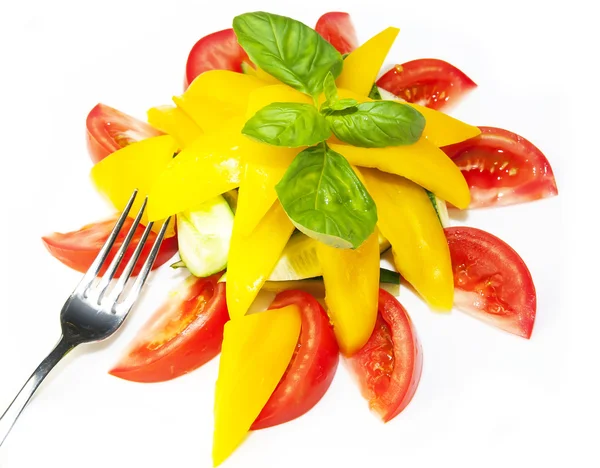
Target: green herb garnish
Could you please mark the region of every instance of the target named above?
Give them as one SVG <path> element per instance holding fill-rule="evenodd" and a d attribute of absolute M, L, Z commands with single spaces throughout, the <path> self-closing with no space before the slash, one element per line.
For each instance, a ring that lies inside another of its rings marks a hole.
<path fill-rule="evenodd" d="M 330 149 L 324 142 L 316 146 L 306 149 L 298 154 L 276 187 L 276 191 L 284 209 L 296 227 L 307 235 L 330 245 L 341 248 L 358 248 L 373 232 L 377 219 L 377 213 L 375 203 L 346 159 L 340 154 Z"/>
<path fill-rule="evenodd" d="M 273 103 L 261 109 L 247 121 L 242 131 L 245 135 L 264 143 L 292 148 L 310 146 L 298 154 L 276 187 L 278 197 L 284 209 L 296 227 L 307 235 L 330 245 L 341 248 L 358 248 L 373 231 L 378 218 L 374 202 L 348 162 L 342 155 L 330 149 L 325 142 L 333 133 L 339 140 L 352 145 L 371 148 L 412 144 L 420 138 L 425 124 L 423 116 L 412 107 L 392 101 L 384 101 L 360 103 L 354 99 L 340 99 L 334 80 L 342 73 L 343 56 L 328 42 L 311 28 L 293 19 L 263 12 L 253 12 L 234 17 L 233 27 L 239 42 L 253 63 L 282 82 L 312 97 L 314 105 L 297 103 Z M 369 96 L 374 99 L 382 99 L 375 84 Z M 317 108 L 323 92 L 324 98 L 322 105 Z"/>

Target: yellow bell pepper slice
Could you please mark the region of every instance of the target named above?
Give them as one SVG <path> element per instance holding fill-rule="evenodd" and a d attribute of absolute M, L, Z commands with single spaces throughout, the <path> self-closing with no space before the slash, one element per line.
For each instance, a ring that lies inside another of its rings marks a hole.
<path fill-rule="evenodd" d="M 249 118 L 253 116 L 257 111 L 270 104 L 276 102 L 291 102 L 312 104 L 312 101 L 310 97 L 284 84 L 278 84 L 274 85 L 268 86 L 254 90 L 250 95 L 248 99 L 248 104 L 246 112 L 246 117 Z"/>
<path fill-rule="evenodd" d="M 426 123 L 425 127 L 423 131 L 423 136 L 429 140 L 434 146 L 441 147 L 461 142 L 479 135 L 481 132 L 479 128 L 465 123 L 442 112 L 416 104 L 402 102 L 409 105 L 419 111 L 425 119 Z"/>
<path fill-rule="evenodd" d="M 398 100 L 398 102 L 409 105 L 419 111 L 425 119 L 426 123 L 422 136 L 435 146 L 440 147 L 464 141 L 474 137 L 481 133 L 478 127 L 467 124 L 444 113 L 436 110 Z M 373 100 L 367 97 L 362 96 L 348 89 L 338 89 L 338 94 L 340 98 L 352 98 L 362 102 L 372 102 Z"/>
<path fill-rule="evenodd" d="M 109 199 L 118 211 L 123 211 L 134 190 L 138 189 L 138 194 L 130 212 L 131 218 L 136 216 L 144 200 L 172 160 L 174 155 L 178 148 L 176 140 L 171 135 L 162 135 L 135 142 L 111 154 L 94 166 L 91 171 L 91 177 L 97 189 Z M 148 209 L 146 210 L 141 220 L 144 225 L 149 223 Z M 172 221 L 167 232 L 167 236 L 174 236 L 174 224 Z M 158 223 L 153 226 L 154 230 L 158 231 L 163 223 Z M 160 216 L 149 221 L 157 221 L 166 218 L 166 216 Z"/>
<path fill-rule="evenodd" d="M 220 130 L 225 123 L 233 118 L 244 115 L 245 105 L 243 112 L 240 105 L 233 105 L 209 96 L 188 97 L 180 96 L 182 97 L 174 96 L 172 101 L 182 110 L 205 132 L 212 132 Z"/>
<path fill-rule="evenodd" d="M 277 197 L 275 186 L 281 179 L 292 161 L 303 148 L 284 148 L 261 143 L 248 139 L 244 147 L 244 170 L 241 178 L 236 215 L 236 222 L 241 235 L 246 236 L 251 234 L 254 229 L 273 204 Z"/>
<path fill-rule="evenodd" d="M 368 190 L 377 205 L 378 215 L 378 227 L 391 244 L 396 266 L 401 275 L 410 283 L 432 308 L 442 311 L 449 311 L 453 305 L 454 284 L 452 267 L 448 245 L 440 222 L 426 192 L 420 187 L 407 179 L 373 169 L 361 169 Z"/>
<path fill-rule="evenodd" d="M 330 143 L 329 146 L 335 151 L 345 156 L 352 165 L 363 167 L 376 168 L 389 173 L 400 175 L 409 179 L 434 193 L 443 200 L 447 200 L 455 206 L 462 209 L 467 208 L 470 202 L 470 193 L 468 185 L 460 170 L 452 160 L 441 150 L 425 139 L 420 139 L 416 144 L 381 148 L 366 148 Z"/>
<path fill-rule="evenodd" d="M 257 67 L 255 71 L 256 71 L 256 77 L 261 80 L 267 84 L 283 84 L 279 80 L 263 70 L 259 67 Z"/>
<path fill-rule="evenodd" d="M 160 219 L 187 210 L 192 210 L 197 206 L 214 197 L 239 186 L 241 169 L 240 156 L 240 147 L 246 139 L 240 132 L 241 126 L 240 121 L 236 120 L 222 128 L 221 132 L 207 133 L 201 136 L 172 159 L 162 174 L 158 177 L 149 195 L 148 206 L 148 214 L 150 220 Z"/>
<path fill-rule="evenodd" d="M 275 389 L 288 366 L 297 344 L 301 327 L 301 315 L 296 305 L 253 314 L 230 321 L 225 326 L 214 404 L 214 430 L 212 455 L 214 467 L 220 465 L 243 441 L 255 420 Z"/>
<path fill-rule="evenodd" d="M 338 249 L 319 242 L 317 248 L 317 254 L 321 265 L 326 294 L 325 300 L 330 318 L 333 324 L 334 332 L 341 350 L 347 356 L 352 355 L 363 347 L 373 332 L 377 317 L 380 267 L 380 254 L 378 238 L 378 233 L 374 232 L 361 246 L 354 250 L 350 249 Z"/>
<path fill-rule="evenodd" d="M 345 58 L 342 72 L 336 82 L 339 88 L 345 88 L 363 96 L 367 97 L 379 73 L 384 61 L 390 50 L 400 30 L 394 27 L 388 27 L 353 51 Z"/>
<path fill-rule="evenodd" d="M 230 105 L 236 107 L 240 113 L 244 112 L 250 94 L 256 89 L 265 86 L 265 82 L 254 76 L 249 75 L 226 70 L 211 70 L 203 73 L 196 78 L 182 96 L 184 100 L 189 98 L 194 99 L 205 97 L 211 97 L 217 100 Z"/>
<path fill-rule="evenodd" d="M 229 314 L 232 319 L 244 316 L 277 263 L 294 229 L 293 225 L 279 202 L 276 201 L 249 236 L 244 236 L 240 231 L 237 214 L 234 220 L 234 225 L 230 245 L 227 269 L 227 280 L 226 297 Z"/>
<path fill-rule="evenodd" d="M 151 108 L 147 112 L 147 118 L 150 125 L 174 137 L 178 144 L 181 150 L 186 147 L 203 133 L 202 129 L 183 111 L 177 107 L 168 105 L 164 105 Z"/>
<path fill-rule="evenodd" d="M 192 83 L 182 96 L 173 96 L 173 101 L 181 109 L 201 128 L 206 132 L 219 130 L 226 121 L 237 116 L 244 116 L 249 96 L 255 89 L 265 86 L 265 82 L 253 76 L 225 70 L 211 70 L 199 75 Z"/>

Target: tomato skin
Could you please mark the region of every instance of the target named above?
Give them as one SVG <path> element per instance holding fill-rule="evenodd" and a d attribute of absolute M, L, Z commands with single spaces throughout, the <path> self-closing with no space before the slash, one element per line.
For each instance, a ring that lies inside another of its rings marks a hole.
<path fill-rule="evenodd" d="M 468 92 L 474 89 L 477 85 L 465 74 L 460 70 L 447 62 L 437 59 L 417 59 L 394 67 L 381 76 L 377 82 L 378 86 L 408 102 L 419 104 L 437 110 L 448 109 L 457 102 Z"/>
<path fill-rule="evenodd" d="M 61 233 L 56 232 L 42 238 L 44 245 L 54 257 L 70 268 L 83 273 L 87 271 L 103 246 L 116 222 L 118 217 L 116 214 L 113 218 L 87 225 L 76 231 Z M 178 251 L 177 237 L 175 236 L 163 240 L 152 269 L 156 269 L 171 259 Z M 100 271 L 100 275 L 104 274 L 118 249 L 122 244 L 133 222 L 132 218 L 127 218 L 122 229 L 113 246 L 107 260 Z M 142 235 L 145 228 L 139 225 L 129 247 L 126 251 L 120 265 L 115 274 L 116 278 L 120 277 L 128 261 L 131 257 Z M 156 238 L 156 233 L 151 231 L 141 254 L 141 256 L 132 272 L 133 276 L 138 274 L 145 259 L 148 255 Z"/>
<path fill-rule="evenodd" d="M 404 308 L 397 299 L 385 290 L 380 289 L 378 310 L 379 314 L 374 332 L 366 345 L 348 360 L 350 368 L 357 379 L 363 395 L 369 402 L 370 408 L 378 414 L 384 422 L 388 422 L 396 416 L 410 403 L 417 389 L 422 372 L 423 358 L 422 348 L 411 320 Z"/>
<path fill-rule="evenodd" d="M 164 134 L 148 124 L 109 106 L 99 103 L 90 111 L 86 119 L 87 139 L 88 148 L 92 161 L 96 163 L 115 151 L 133 142 L 147 138 Z"/>
<path fill-rule="evenodd" d="M 232 28 L 213 33 L 206 36 L 197 41 L 190 51 L 186 65 L 186 72 L 184 84 L 185 90 L 197 76 L 206 71 L 211 70 L 230 70 L 236 72 L 242 73 L 242 62 L 251 63 L 246 53 L 238 43 L 236 35 Z"/>
<path fill-rule="evenodd" d="M 535 321 L 537 301 L 534 283 L 528 268 L 517 252 L 502 240 L 491 234 L 479 229 L 468 227 L 452 227 L 445 230 L 451 255 L 455 286 L 455 306 L 477 318 L 516 335 L 529 339 L 532 333 Z"/>
<path fill-rule="evenodd" d="M 176 295 L 168 298 L 138 333 L 128 351 L 114 368 L 109 371 L 111 375 L 134 382 L 158 382 L 170 380 L 190 372 L 206 363 L 219 354 L 222 345 L 224 324 L 229 320 L 225 298 L 225 282 L 218 283 L 221 273 L 207 278 L 188 277 L 182 286 L 177 290 Z"/>
<path fill-rule="evenodd" d="M 292 420 L 306 413 L 320 400 L 330 386 L 336 371 L 339 359 L 339 350 L 332 327 L 326 313 L 316 299 L 306 292 L 295 290 L 288 290 L 277 295 L 269 309 L 276 309 L 292 305 L 297 305 L 301 311 L 302 327 L 296 351 L 282 379 L 260 414 L 252 426 L 253 430 L 275 426 Z"/>
<path fill-rule="evenodd" d="M 315 29 L 321 36 L 329 42 L 342 54 L 346 54 L 351 52 L 358 47 L 358 41 L 355 29 L 349 14 L 344 12 L 328 12 L 320 17 L 316 24 Z"/>
<path fill-rule="evenodd" d="M 460 168 L 470 188 L 471 196 L 470 208 L 482 208 L 496 206 L 503 206 L 541 199 L 557 195 L 558 191 L 551 165 L 543 153 L 528 140 L 510 131 L 493 127 L 479 127 L 481 132 L 480 136 L 455 144 L 441 148 Z"/>

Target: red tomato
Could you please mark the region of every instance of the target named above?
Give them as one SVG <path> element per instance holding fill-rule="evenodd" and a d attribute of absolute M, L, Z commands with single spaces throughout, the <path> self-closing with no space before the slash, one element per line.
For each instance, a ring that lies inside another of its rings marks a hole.
<path fill-rule="evenodd" d="M 42 237 L 43 242 L 51 254 L 65 265 L 80 272 L 86 272 L 98 254 L 113 228 L 118 216 L 116 215 L 111 219 L 87 225 L 76 231 L 65 233 L 55 233 Z M 178 252 L 177 236 L 163 240 L 157 257 L 152 269 L 157 268 L 173 257 Z M 127 218 L 108 258 L 100 272 L 101 276 L 105 272 L 133 223 L 133 219 Z M 119 277 L 139 242 L 145 228 L 139 225 L 133 238 L 116 273 L 115 277 Z M 156 238 L 156 234 L 151 232 L 141 254 L 141 258 L 133 271 L 133 275 L 138 274 L 144 259 L 147 257 Z"/>
<path fill-rule="evenodd" d="M 186 73 L 184 85 L 185 90 L 195 78 L 202 73 L 209 70 L 229 70 L 242 73 L 242 62 L 251 63 L 246 53 L 238 43 L 234 31 L 230 28 L 210 34 L 200 39 L 192 48 L 189 54 L 186 66 Z"/>
<path fill-rule="evenodd" d="M 217 283 L 221 275 L 217 274 L 207 278 L 188 277 L 184 282 L 155 313 L 140 331 L 121 360 L 109 373 L 122 379 L 138 382 L 157 382 L 169 380 L 190 372 L 214 358 L 220 351 L 223 338 L 223 328 L 229 317 L 226 305 L 225 292 L 225 283 Z"/>
<path fill-rule="evenodd" d="M 457 102 L 463 95 L 477 86 L 467 75 L 449 63 L 438 59 L 418 59 L 396 66 L 384 74 L 377 82 L 378 86 L 408 102 L 415 103 L 437 110 L 446 109 Z"/>
<path fill-rule="evenodd" d="M 550 197 L 558 194 L 556 183 L 551 166 L 543 153 L 525 138 L 503 129 L 491 127 L 480 127 L 482 134 L 469 140 L 442 148 L 447 155 L 452 158 L 461 170 L 470 188 L 472 200 L 469 208 L 475 208 L 508 205 Z"/>
<path fill-rule="evenodd" d="M 124 147 L 134 142 L 154 136 L 162 135 L 163 133 L 146 123 L 106 105 L 102 104 L 97 104 L 89 113 L 86 120 L 88 147 L 92 161 L 96 163 L 115 151 Z"/>
<path fill-rule="evenodd" d="M 415 330 L 409 316 L 397 299 L 385 290 L 380 289 L 378 309 L 379 315 L 372 335 L 364 347 L 347 360 L 352 371 L 357 378 L 363 395 L 369 402 L 369 406 L 386 422 L 398 415 L 410 402 L 417 388 L 422 372 L 422 349 Z"/>
<path fill-rule="evenodd" d="M 289 290 L 277 295 L 269 309 L 281 308 L 292 304 L 299 307 L 302 317 L 301 332 L 296 350 L 286 372 L 272 395 L 253 425 L 251 429 L 261 429 L 284 423 L 294 419 L 306 413 L 322 398 L 332 382 L 339 360 L 339 349 L 330 323 L 326 313 L 316 299 L 306 292 L 295 290 Z"/>
<path fill-rule="evenodd" d="M 521 257 L 506 243 L 489 233 L 478 229 L 467 227 L 452 227 L 445 229 L 451 256 L 454 275 L 455 291 L 455 306 L 471 315 L 506 331 L 530 339 L 536 314 L 536 292 L 530 272 Z"/>
<path fill-rule="evenodd" d="M 358 41 L 355 29 L 348 13 L 340 12 L 330 12 L 321 16 L 317 22 L 315 29 L 319 34 L 329 42 L 342 54 L 346 54 L 351 52 L 358 47 Z"/>

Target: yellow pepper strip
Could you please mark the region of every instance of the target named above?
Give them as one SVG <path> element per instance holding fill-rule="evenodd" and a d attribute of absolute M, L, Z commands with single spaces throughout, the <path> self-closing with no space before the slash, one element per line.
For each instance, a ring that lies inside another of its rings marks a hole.
<path fill-rule="evenodd" d="M 243 74 L 227 70 L 211 70 L 203 73 L 196 78 L 185 92 L 182 97 L 185 101 L 187 98 L 194 99 L 205 97 L 210 97 L 227 104 L 237 107 L 239 113 L 244 113 L 248 99 L 251 92 L 258 88 L 265 86 L 265 82 L 255 77 L 248 74 Z"/>
<path fill-rule="evenodd" d="M 197 206 L 214 197 L 239 186 L 241 166 L 240 159 L 241 155 L 240 147 L 246 139 L 240 132 L 241 125 L 240 121 L 234 121 L 219 132 L 207 133 L 198 138 L 181 152 L 169 164 L 156 181 L 149 195 L 148 206 L 148 214 L 150 220 L 160 219 L 187 210 L 192 210 Z"/>
<path fill-rule="evenodd" d="M 177 107 L 168 105 L 150 108 L 147 112 L 147 118 L 150 125 L 174 137 L 179 145 L 179 149 L 183 149 L 198 137 L 203 134 L 202 130 L 187 114 Z"/>
<path fill-rule="evenodd" d="M 249 236 L 245 236 L 241 234 L 236 214 L 230 245 L 227 269 L 227 282 L 226 297 L 229 314 L 232 319 L 244 316 L 277 263 L 294 229 L 293 225 L 287 216 L 280 203 L 276 201 Z"/>
<path fill-rule="evenodd" d="M 330 143 L 329 146 L 335 151 L 345 156 L 352 165 L 363 167 L 376 168 L 386 172 L 403 176 L 433 192 L 439 197 L 462 209 L 467 208 L 470 202 L 470 193 L 469 188 L 460 170 L 452 160 L 441 150 L 425 139 L 420 139 L 416 144 L 381 148 L 366 148 Z"/>
<path fill-rule="evenodd" d="M 420 187 L 407 179 L 372 169 L 360 169 L 367 183 L 367 189 L 375 201 L 378 211 L 378 227 L 391 244 L 396 266 L 401 275 L 410 283 L 432 308 L 449 312 L 453 304 L 454 282 L 450 255 L 445 235 L 434 208 L 424 190 Z"/>
<path fill-rule="evenodd" d="M 181 109 L 203 130 L 207 132 L 219 130 L 225 122 L 233 117 L 245 115 L 249 95 L 256 89 L 265 86 L 265 82 L 253 76 L 225 70 L 210 70 L 197 77 L 183 95 L 173 97 L 173 101 Z"/>
<path fill-rule="evenodd" d="M 426 123 L 422 136 L 435 146 L 440 147 L 460 142 L 474 137 L 480 134 L 479 128 L 465 123 L 439 111 L 414 104 L 398 100 L 397 102 L 409 105 L 419 111 L 425 119 Z M 338 94 L 340 98 L 352 98 L 362 102 L 372 102 L 372 99 L 359 95 L 347 89 L 338 89 Z"/>
<path fill-rule="evenodd" d="M 131 217 L 136 216 L 144 200 L 172 160 L 179 145 L 171 135 L 162 135 L 135 142 L 111 154 L 94 166 L 91 171 L 91 177 L 97 189 L 109 199 L 117 210 L 123 211 L 135 188 L 138 189 L 138 194 L 130 212 Z M 170 222 L 167 237 L 174 235 L 174 222 Z M 147 224 L 149 220 L 147 209 L 140 222 Z M 156 223 L 153 228 L 158 231 L 163 223 Z M 167 216 L 154 217 L 155 221 L 163 219 Z"/>
<path fill-rule="evenodd" d="M 215 394 L 214 413 L 215 420 L 212 455 L 214 467 L 220 465 L 243 441 L 253 423 L 277 386 L 289 364 L 297 344 L 301 327 L 301 316 L 297 306 L 293 305 L 279 309 L 275 309 L 253 314 L 230 321 L 225 325 L 224 334 Z"/>
<path fill-rule="evenodd" d="M 337 79 L 337 85 L 341 88 L 346 88 L 362 96 L 368 96 L 386 57 L 394 42 L 399 32 L 399 28 L 389 27 L 373 37 L 349 54 L 344 61 L 342 73 Z"/>
<path fill-rule="evenodd" d="M 258 66 L 255 71 L 256 71 L 256 77 L 264 82 L 268 84 L 281 84 L 281 81 L 269 74 L 260 68 Z"/>
<path fill-rule="evenodd" d="M 374 232 L 360 247 L 354 250 L 350 249 L 338 249 L 319 242 L 317 248 L 317 254 L 321 265 L 326 294 L 325 300 L 339 346 L 342 352 L 347 356 L 351 355 L 362 348 L 371 336 L 377 317 L 380 265 L 380 254 L 378 238 L 378 233 Z"/>
<path fill-rule="evenodd" d="M 294 102 L 311 104 L 312 102 L 310 97 L 284 84 L 276 84 L 257 89 L 252 92 L 248 99 L 248 104 L 245 117 L 250 118 L 259 110 L 269 104 L 276 102 Z"/>
<path fill-rule="evenodd" d="M 446 146 L 467 140 L 481 134 L 480 128 L 465 123 L 442 112 L 416 104 L 408 103 L 403 103 L 411 106 L 417 110 L 425 117 L 426 124 L 422 135 L 429 140 L 434 145 L 438 147 Z"/>
<path fill-rule="evenodd" d="M 236 117 L 243 116 L 245 109 L 242 112 L 239 105 L 233 105 L 209 96 L 188 97 L 180 96 L 182 97 L 174 96 L 172 101 L 201 128 L 206 132 L 212 132 L 220 130 L 226 121 Z"/>
<path fill-rule="evenodd" d="M 273 204 L 277 197 L 275 186 L 281 179 L 290 164 L 302 148 L 284 148 L 261 143 L 248 139 L 244 146 L 244 170 L 241 178 L 236 215 L 236 221 L 240 234 L 244 236 L 249 236 Z"/>

